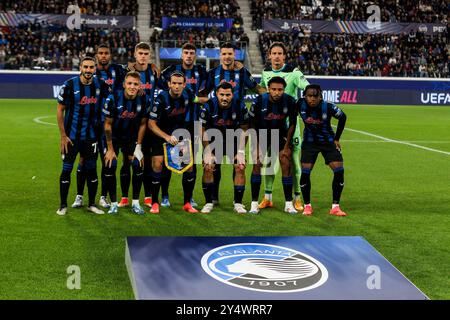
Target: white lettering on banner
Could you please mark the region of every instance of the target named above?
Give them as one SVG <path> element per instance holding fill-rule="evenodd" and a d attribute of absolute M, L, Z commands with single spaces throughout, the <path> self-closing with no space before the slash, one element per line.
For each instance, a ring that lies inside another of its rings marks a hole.
<path fill-rule="evenodd" d="M 53 88 L 53 97 L 56 98 L 57 98 L 60 92 L 62 86 L 54 85 Z"/>
<path fill-rule="evenodd" d="M 436 32 L 442 33 L 443 32 L 447 29 L 446 28 L 445 26 L 433 26 L 433 33 Z"/>
<path fill-rule="evenodd" d="M 323 92 L 323 99 L 326 101 L 330 101 L 334 103 L 338 103 L 340 102 L 339 99 L 340 91 L 338 90 L 326 90 L 324 91 Z"/>
<path fill-rule="evenodd" d="M 450 94 L 448 93 L 426 93 L 422 92 L 421 95 L 421 102 L 425 104 L 445 104 L 450 103 Z"/>

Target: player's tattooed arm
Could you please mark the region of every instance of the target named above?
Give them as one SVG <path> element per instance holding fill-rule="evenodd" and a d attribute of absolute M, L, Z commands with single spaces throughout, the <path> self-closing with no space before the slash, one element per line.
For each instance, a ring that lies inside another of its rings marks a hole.
<path fill-rule="evenodd" d="M 106 118 L 105 121 L 104 127 L 104 131 L 107 143 L 107 151 L 104 158 L 106 168 L 107 167 L 111 167 L 112 165 L 113 160 L 117 159 L 116 155 L 114 151 L 112 140 L 112 118 Z"/>
<path fill-rule="evenodd" d="M 64 126 L 64 118 L 65 106 L 59 103 L 57 109 L 57 120 L 61 138 L 60 144 L 60 148 L 61 154 L 65 154 L 68 152 L 69 142 L 72 146 L 73 144 L 71 140 L 66 134 Z"/>

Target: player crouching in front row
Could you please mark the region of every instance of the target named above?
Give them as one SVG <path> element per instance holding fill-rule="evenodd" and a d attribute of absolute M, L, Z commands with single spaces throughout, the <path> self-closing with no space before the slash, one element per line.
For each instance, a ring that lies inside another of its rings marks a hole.
<path fill-rule="evenodd" d="M 223 162 L 223 155 L 227 154 L 233 162 L 234 168 L 233 176 L 234 184 L 234 211 L 238 213 L 242 214 L 247 212 L 242 202 L 245 189 L 245 132 L 248 128 L 248 122 L 249 118 L 248 111 L 243 101 L 234 98 L 233 89 L 232 85 L 227 82 L 222 82 L 216 89 L 216 97 L 204 104 L 200 112 L 200 120 L 202 124 L 201 135 L 204 148 L 203 163 L 204 161 L 203 186 L 206 203 L 200 212 L 205 213 L 210 213 L 213 209 L 213 195 L 215 184 L 213 173 Z M 226 132 L 230 129 L 237 134 L 237 144 L 233 141 L 229 152 L 226 143 Z M 218 134 L 213 141 L 210 141 L 213 135 L 207 132 L 214 132 Z M 217 140 L 222 137 L 221 141 Z M 222 153 L 220 157 L 218 153 Z"/>
<path fill-rule="evenodd" d="M 252 199 L 250 213 L 259 213 L 258 200 L 261 183 L 261 174 L 262 160 L 267 150 L 268 154 L 277 153 L 273 158 L 279 157 L 282 173 L 282 182 L 285 198 L 285 212 L 293 214 L 297 213 L 292 202 L 293 180 L 291 171 L 292 147 L 291 141 L 295 130 L 297 116 L 295 100 L 284 92 L 286 87 L 286 83 L 284 79 L 280 77 L 274 77 L 268 81 L 268 92 L 259 96 L 252 105 L 249 112 L 251 127 L 256 130 L 258 139 L 257 150 L 253 150 L 256 163 L 253 167 L 251 179 Z M 262 147 L 262 139 L 266 138 L 267 144 L 267 149 Z M 278 149 L 276 143 L 270 138 L 278 139 Z M 263 137 L 263 133 L 267 133 L 266 137 Z"/>
<path fill-rule="evenodd" d="M 310 194 L 311 186 L 310 175 L 319 153 L 323 155 L 325 162 L 334 172 L 334 177 L 332 185 L 333 193 L 333 202 L 332 207 L 329 213 L 336 216 L 347 216 L 340 208 L 339 203 L 344 184 L 344 175 L 343 158 L 341 152 L 341 146 L 339 140 L 345 126 L 346 116 L 342 110 L 335 105 L 322 99 L 322 91 L 319 85 L 308 85 L 303 94 L 303 98 L 298 101 L 300 115 L 304 123 L 304 131 L 301 152 L 301 162 L 302 172 L 300 185 L 305 205 L 303 213 L 306 217 L 312 215 L 313 211 L 310 201 Z M 331 122 L 332 117 L 338 119 L 336 134 L 332 131 Z"/>
<path fill-rule="evenodd" d="M 132 183 L 133 189 L 132 212 L 136 214 L 143 214 L 145 213 L 139 203 L 139 198 L 143 175 L 142 165 L 143 163 L 143 155 L 141 149 L 141 145 L 145 132 L 148 119 L 148 110 L 146 97 L 138 95 L 141 82 L 139 73 L 135 71 L 131 71 L 126 74 L 125 79 L 123 84 L 124 90 L 119 90 L 109 96 L 104 105 L 103 112 L 106 116 L 104 128 L 107 146 L 107 150 L 104 157 L 105 165 L 105 181 L 111 200 L 111 206 L 108 213 L 113 214 L 118 213 L 118 207 L 116 185 L 117 156 L 122 149 L 124 166 L 132 162 L 133 170 Z"/>

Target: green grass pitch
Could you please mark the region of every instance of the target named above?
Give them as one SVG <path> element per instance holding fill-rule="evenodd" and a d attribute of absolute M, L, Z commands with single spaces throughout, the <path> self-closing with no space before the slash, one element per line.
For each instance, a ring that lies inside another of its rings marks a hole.
<path fill-rule="evenodd" d="M 58 179 L 61 169 L 59 153 L 59 133 L 56 125 L 56 104 L 54 100 L 0 100 L 0 204 L 0 299 L 134 299 L 124 262 L 125 236 L 363 236 L 384 256 L 431 299 L 450 299 L 448 272 L 450 258 L 450 108 L 443 107 L 342 105 L 349 118 L 342 139 L 346 181 L 341 204 L 350 216 L 343 218 L 327 215 L 330 206 L 332 173 L 320 157 L 312 174 L 312 201 L 315 211 L 313 216 L 289 215 L 282 212 L 283 196 L 279 177 L 275 185 L 274 200 L 277 208 L 263 211 L 261 215 L 238 215 L 232 212 L 232 196 L 231 171 L 228 167 L 222 174 L 221 205 L 209 215 L 192 215 L 181 211 L 181 184 L 179 176 L 174 174 L 170 189 L 173 208 L 162 211 L 160 215 L 135 216 L 125 208 L 116 216 L 95 216 L 82 209 L 71 209 L 67 216 L 61 217 L 54 214 L 60 201 Z M 67 268 L 72 265 L 80 266 L 81 273 L 81 290 L 67 290 Z M 194 197 L 201 206 L 204 202 L 200 181 L 198 177 Z M 73 201 L 76 187 L 74 170 L 68 204 Z M 248 183 L 243 203 L 250 205 L 250 187 Z M 383 137 L 396 141 L 385 141 Z"/>

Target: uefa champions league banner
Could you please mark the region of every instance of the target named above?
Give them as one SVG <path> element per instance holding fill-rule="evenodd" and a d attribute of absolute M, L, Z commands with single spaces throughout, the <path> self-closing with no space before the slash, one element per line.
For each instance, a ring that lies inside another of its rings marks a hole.
<path fill-rule="evenodd" d="M 59 25 L 66 26 L 67 22 L 71 15 L 40 14 L 21 14 L 11 13 L 0 13 L 0 26 L 9 26 L 16 27 L 21 24 L 38 22 L 39 23 L 45 23 L 51 25 Z M 81 15 L 81 25 L 91 28 L 134 28 L 134 17 L 130 16 L 105 16 L 85 15 Z"/>
<path fill-rule="evenodd" d="M 323 89 L 323 99 L 339 104 L 395 105 L 431 105 L 450 106 L 450 79 L 397 78 L 341 77 L 307 76 L 308 82 L 319 84 Z M 51 72 L 33 71 L 0 71 L 0 98 L 56 99 L 62 85 L 66 80 L 79 74 L 78 72 L 67 72 L 55 71 Z M 245 101 L 251 101 L 256 98 L 256 94 L 249 94 L 245 96 Z M 255 81 L 260 82 L 260 75 L 254 75 Z"/>
<path fill-rule="evenodd" d="M 183 29 L 203 29 L 215 27 L 220 31 L 223 32 L 227 31 L 231 29 L 233 24 L 233 19 L 225 19 L 203 18 L 182 18 L 162 17 L 162 29 L 164 30 L 170 27 L 177 27 Z"/>
<path fill-rule="evenodd" d="M 272 20 L 263 20 L 263 27 L 264 31 L 279 32 L 288 32 L 293 29 L 301 27 L 309 29 L 313 33 L 336 33 L 359 34 L 408 34 L 412 30 L 415 32 L 420 32 L 431 35 L 445 32 L 447 27 L 443 24 L 411 23 L 393 23 L 387 22 L 371 23 L 364 21 L 329 21 L 307 20 L 285 20 L 276 19 Z"/>

